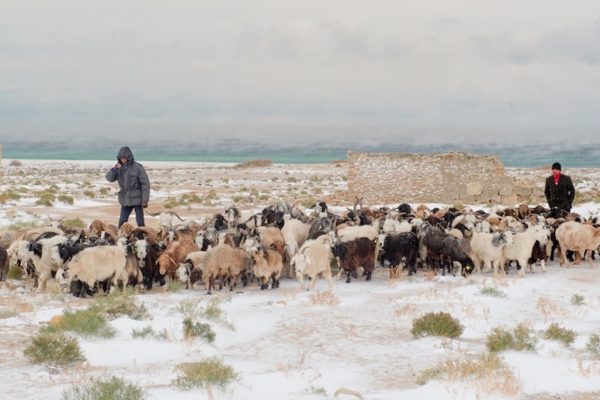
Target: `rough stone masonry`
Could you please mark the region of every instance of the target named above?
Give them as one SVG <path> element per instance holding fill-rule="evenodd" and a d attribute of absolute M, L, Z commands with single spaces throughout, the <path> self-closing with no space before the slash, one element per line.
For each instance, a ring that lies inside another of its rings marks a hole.
<path fill-rule="evenodd" d="M 423 202 L 453 204 L 501 204 L 512 206 L 522 203 L 537 204 L 545 201 L 543 189 L 530 182 L 518 181 L 512 177 L 506 175 L 503 164 L 497 156 L 481 155 L 459 152 L 427 154 L 381 153 L 355 152 L 349 151 L 348 156 L 348 200 L 353 200 L 357 197 L 363 199 L 364 204 L 394 204 L 403 202 L 416 203 Z"/>

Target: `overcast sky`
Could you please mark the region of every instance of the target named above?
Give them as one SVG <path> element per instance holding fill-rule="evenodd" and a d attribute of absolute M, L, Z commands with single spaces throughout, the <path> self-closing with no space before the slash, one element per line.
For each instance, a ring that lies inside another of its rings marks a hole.
<path fill-rule="evenodd" d="M 261 131 L 293 138 L 301 132 L 362 137 L 375 133 L 397 137 L 415 135 L 438 139 L 490 140 L 519 139 L 525 134 L 542 139 L 562 138 L 589 140 L 600 135 L 600 1 L 452 0 L 431 1 L 279 0 L 137 0 L 2 0 L 0 15 L 0 137 L 24 136 L 31 137 L 115 135 L 149 133 L 157 135 L 189 134 L 198 137 L 216 132 L 228 137 Z"/>

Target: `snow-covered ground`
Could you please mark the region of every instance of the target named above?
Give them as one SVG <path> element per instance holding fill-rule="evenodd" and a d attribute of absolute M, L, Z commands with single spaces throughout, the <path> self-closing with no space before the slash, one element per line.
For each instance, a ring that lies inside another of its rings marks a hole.
<path fill-rule="evenodd" d="M 593 360 L 585 348 L 589 335 L 600 332 L 600 266 L 583 265 L 567 269 L 551 263 L 546 273 L 532 273 L 520 278 L 514 274 L 494 279 L 489 273 L 468 278 L 433 276 L 420 273 L 414 278 L 389 281 L 386 270 L 379 269 L 373 281 L 355 280 L 350 285 L 338 280 L 331 294 L 322 280 L 314 293 L 300 291 L 296 281 L 284 281 L 279 289 L 262 291 L 254 287 L 239 293 L 223 293 L 208 297 L 200 289 L 173 293 L 159 290 L 135 296 L 151 312 L 151 319 L 137 321 L 124 317 L 110 322 L 119 334 L 113 339 L 79 339 L 87 362 L 59 369 L 30 364 L 22 352 L 39 326 L 67 307 L 79 307 L 94 302 L 61 295 L 38 295 L 15 283 L 0 290 L 0 308 L 6 317 L 0 320 L 0 391 L 3 399 L 59 399 L 63 390 L 74 382 L 83 382 L 90 377 L 110 374 L 122 376 L 143 386 L 151 399 L 205 399 L 205 390 L 182 392 L 172 384 L 177 363 L 197 361 L 214 355 L 235 368 L 240 377 L 224 392 L 214 392 L 217 399 L 327 399 L 342 387 L 359 392 L 366 399 L 431 399 L 520 398 L 546 393 L 567 397 L 574 392 L 600 393 L 600 360 Z M 499 355 L 511 369 L 520 385 L 518 395 L 509 396 L 491 382 L 433 380 L 422 386 L 415 382 L 420 372 L 451 358 L 469 359 L 485 352 L 485 337 L 497 326 L 511 327 L 520 322 L 529 324 L 540 338 L 535 352 L 506 352 Z M 229 324 L 210 321 L 217 339 L 211 345 L 199 339 L 192 341 L 183 338 L 180 304 L 185 301 L 198 301 L 201 307 L 212 298 L 217 298 Z M 426 338 L 414 339 L 410 332 L 413 319 L 429 311 L 447 311 L 462 322 L 466 330 L 459 339 Z M 571 347 L 542 339 L 541 332 L 554 322 L 577 332 L 577 338 Z M 166 329 L 168 339 L 133 339 L 130 332 L 150 325 L 157 332 Z M 488 297 L 479 291 L 485 287 L 493 287 L 502 291 L 506 297 Z M 573 305 L 570 300 L 576 293 L 584 298 L 583 305 Z"/>
<path fill-rule="evenodd" d="M 140 321 L 122 317 L 109 323 L 119 332 L 113 339 L 78 338 L 87 361 L 61 369 L 31 364 L 22 353 L 38 329 L 65 309 L 84 307 L 94 303 L 95 299 L 79 299 L 51 291 L 43 295 L 33 293 L 29 282 L 0 283 L 0 400 L 60 399 L 62 392 L 72 384 L 85 382 L 91 377 L 117 374 L 143 386 L 150 399 L 207 399 L 206 390 L 181 391 L 172 384 L 177 364 L 216 356 L 235 368 L 240 377 L 223 392 L 213 391 L 217 399 L 332 399 L 339 388 L 346 388 L 370 399 L 600 399 L 600 360 L 593 359 L 585 347 L 591 334 L 600 334 L 600 265 L 582 265 L 567 269 L 550 262 L 546 273 L 537 272 L 521 278 L 513 273 L 495 279 L 491 274 L 477 274 L 468 278 L 436 276 L 420 271 L 416 277 L 390 281 L 386 270 L 378 268 L 371 283 L 360 279 L 348 284 L 339 279 L 331 293 L 323 281 L 317 285 L 318 292 L 301 292 L 296 281 L 283 280 L 280 289 L 261 291 L 252 286 L 241 293 L 222 293 L 207 297 L 202 289 L 172 293 L 158 289 L 134 297 L 150 311 L 150 318 Z M 232 169 L 228 165 L 197 163 L 145 163 L 154 176 L 151 211 L 161 210 L 165 200 L 190 193 L 202 197 L 202 203 L 178 206 L 177 212 L 184 217 L 199 218 L 219 212 L 235 201 L 246 216 L 280 196 L 308 201 L 346 190 L 343 168 L 334 165 L 272 166 L 249 171 Z M 118 213 L 115 185 L 104 181 L 104 173 L 110 162 L 25 161 L 23 167 L 10 169 L 0 184 L 0 191 L 17 190 L 21 197 L 7 201 L 0 209 L 0 227 L 46 222 L 47 216 L 73 218 L 115 220 Z M 499 357 L 507 365 L 514 380 L 510 385 L 499 378 L 432 379 L 422 386 L 417 383 L 422 371 L 449 360 L 473 360 L 486 352 L 485 338 L 497 326 L 510 328 L 521 322 L 531 325 L 539 339 L 535 352 L 502 352 Z M 183 338 L 180 304 L 192 301 L 204 305 L 216 297 L 228 323 L 208 321 L 217 335 L 213 344 Z M 415 339 L 411 334 L 412 320 L 430 311 L 447 311 L 460 320 L 466 329 L 458 339 L 427 338 Z M 577 332 L 576 341 L 569 347 L 542 338 L 542 333 L 552 322 Z M 57 200 L 51 208 L 36 205 L 38 192 L 55 187 L 56 195 L 73 196 L 73 206 Z M 133 339 L 132 330 L 151 326 L 155 332 L 166 331 L 166 339 Z M 573 210 L 587 217 L 598 212 L 598 202 L 580 204 Z M 505 297 L 489 297 L 480 292 L 483 287 L 498 288 Z M 597 171 L 582 171 L 587 182 L 597 183 Z M 570 301 L 575 294 L 582 296 L 584 304 L 575 305 Z M 347 208 L 345 204 L 330 209 L 341 212 Z M 530 174 L 543 176 L 545 170 Z M 354 398 L 340 393 L 339 398 Z"/>

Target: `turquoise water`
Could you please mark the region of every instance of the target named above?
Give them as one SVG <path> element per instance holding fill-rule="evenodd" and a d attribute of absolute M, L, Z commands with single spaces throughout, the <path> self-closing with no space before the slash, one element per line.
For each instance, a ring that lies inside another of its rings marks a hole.
<path fill-rule="evenodd" d="M 560 161 L 566 168 L 583 167 L 600 167 L 600 146 L 585 145 L 568 147 L 562 146 L 544 146 L 536 145 L 514 146 L 480 145 L 481 146 L 448 144 L 442 145 L 383 145 L 373 146 L 354 144 L 313 144 L 302 146 L 269 145 L 264 143 L 243 142 L 238 140 L 233 143 L 229 140 L 219 144 L 204 145 L 197 143 L 128 143 L 139 161 L 193 161 L 216 162 L 240 162 L 253 159 L 269 159 L 276 163 L 325 163 L 335 160 L 346 159 L 348 150 L 359 151 L 429 153 L 460 151 L 499 156 L 507 167 L 536 167 L 549 165 L 555 161 Z M 107 160 L 114 160 L 120 145 L 112 143 L 95 143 L 37 142 L 33 143 L 5 142 L 2 149 L 4 158 L 27 159 Z"/>

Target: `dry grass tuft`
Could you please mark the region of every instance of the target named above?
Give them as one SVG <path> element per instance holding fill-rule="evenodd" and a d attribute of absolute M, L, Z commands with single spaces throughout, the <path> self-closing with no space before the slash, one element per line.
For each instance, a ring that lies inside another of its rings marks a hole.
<path fill-rule="evenodd" d="M 521 384 L 512 371 L 496 354 L 484 354 L 473 360 L 453 359 L 445 361 L 434 367 L 425 370 L 421 372 L 417 379 L 417 384 L 422 385 L 433 379 L 441 379 L 458 382 L 468 382 L 470 386 L 479 396 L 486 397 L 492 394 L 500 394 L 508 396 L 515 396 L 521 391 Z"/>
<path fill-rule="evenodd" d="M 548 322 L 548 320 L 553 319 L 561 319 L 565 318 L 570 315 L 569 310 L 561 306 L 549 298 L 547 297 L 540 297 L 537 302 L 536 307 L 544 317 L 544 322 Z"/>
<path fill-rule="evenodd" d="M 331 290 L 322 292 L 318 290 L 310 294 L 310 301 L 312 305 L 317 306 L 315 305 L 335 306 L 341 303 L 339 299 Z"/>

